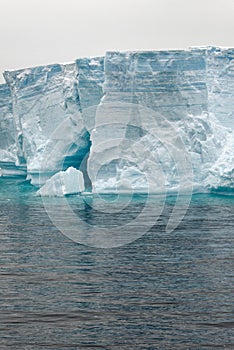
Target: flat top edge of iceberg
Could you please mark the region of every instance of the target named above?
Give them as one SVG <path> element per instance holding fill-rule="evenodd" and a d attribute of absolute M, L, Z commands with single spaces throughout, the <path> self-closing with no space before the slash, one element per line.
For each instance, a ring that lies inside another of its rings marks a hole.
<path fill-rule="evenodd" d="M 163 63 L 163 58 L 165 61 L 172 59 L 187 60 L 183 63 L 189 63 L 188 59 L 200 59 L 205 65 L 206 61 L 209 56 L 220 57 L 225 57 L 231 60 L 234 59 L 234 47 L 225 48 L 213 46 L 209 46 L 205 47 L 193 47 L 185 49 L 156 50 L 146 50 L 138 51 L 140 50 L 130 51 L 107 51 L 105 57 L 105 70 L 107 74 L 109 70 L 108 67 L 108 63 L 112 60 L 110 68 L 113 68 L 113 64 L 118 65 L 118 70 L 120 70 L 124 67 L 120 64 L 124 60 L 129 63 L 133 60 L 136 62 L 146 60 L 146 62 L 161 60 Z M 177 69 L 180 67 L 178 65 Z"/>
<path fill-rule="evenodd" d="M 107 50 L 103 56 L 95 55 L 88 57 L 80 57 L 73 60 L 75 61 L 71 61 L 60 63 L 56 63 L 58 62 L 47 64 L 43 64 L 16 69 L 8 69 L 3 72 L 3 76 L 7 82 L 11 77 L 16 77 L 22 74 L 39 71 L 40 72 L 46 69 L 53 69 L 57 68 L 57 69 L 71 65 L 77 64 L 76 65 L 87 62 L 88 64 L 92 64 L 94 61 L 96 65 L 98 61 L 106 60 L 104 58 L 114 54 L 125 55 L 129 54 L 131 55 L 135 55 L 162 54 L 168 55 L 173 54 L 179 53 L 199 52 L 216 51 L 221 53 L 230 52 L 234 52 L 234 47 L 222 46 L 218 46 L 209 45 L 205 46 L 193 46 L 186 48 L 170 49 L 144 50 Z M 5 85 L 4 83 L 0 85 Z"/>
<path fill-rule="evenodd" d="M 8 69 L 4 70 L 3 75 L 7 74 L 14 75 L 14 74 L 16 75 L 26 72 L 24 71 L 29 71 L 29 72 L 34 70 L 38 70 L 48 68 L 48 69 L 59 66 L 66 66 L 73 65 L 74 63 L 74 61 L 70 61 L 68 62 L 58 63 L 58 62 L 46 64 L 42 64 L 38 65 L 25 67 L 17 69 Z"/>
<path fill-rule="evenodd" d="M 75 65 L 77 66 L 79 61 L 79 63 L 84 62 L 88 62 L 89 64 L 93 62 L 98 63 L 96 62 L 104 60 L 104 56 L 91 56 L 89 57 L 85 57 L 77 58 L 73 61 L 64 62 L 60 63 L 57 62 L 53 63 L 30 66 L 22 68 L 16 69 L 7 69 L 2 73 L 7 83 L 10 78 L 24 77 L 27 74 L 37 73 L 40 74 L 46 71 L 47 70 L 53 70 L 56 72 L 62 71 L 62 69 L 70 66 L 71 67 Z M 8 85 L 4 83 L 0 85 Z"/>
<path fill-rule="evenodd" d="M 104 61 L 105 57 L 105 55 L 103 56 L 96 56 L 84 57 L 80 57 L 76 59 L 75 58 L 75 63 L 77 64 L 81 63 L 85 63 L 87 62 L 89 64 L 98 64 L 96 63 Z"/>
<path fill-rule="evenodd" d="M 161 65 L 167 67 L 167 70 L 194 70 L 205 69 L 207 62 L 210 58 L 224 58 L 231 62 L 234 58 L 234 47 L 224 48 L 213 46 L 209 46 L 205 47 L 193 47 L 185 49 L 158 50 L 138 51 L 107 51 L 105 57 L 105 71 L 106 75 L 112 74 L 116 74 L 116 71 L 122 71 L 131 65 L 131 71 L 135 69 L 133 65 L 153 64 L 155 68 L 158 62 L 160 70 L 161 70 Z"/>
<path fill-rule="evenodd" d="M 211 51 L 224 52 L 229 51 L 233 51 L 234 53 L 234 46 L 216 46 L 208 45 L 206 46 L 193 46 L 185 48 L 171 49 L 166 49 L 146 50 L 107 50 L 105 54 L 106 55 L 115 53 L 126 54 L 150 54 L 148 53 L 157 54 L 159 53 L 172 54 L 184 52 L 186 53 L 189 52 L 203 52 L 205 53 Z"/>
<path fill-rule="evenodd" d="M 7 84 L 11 89 L 16 83 L 21 84 L 17 87 L 23 88 L 27 88 L 33 84 L 37 83 L 41 84 L 43 82 L 45 86 L 45 84 L 56 79 L 58 75 L 63 75 L 65 71 L 72 68 L 76 69 L 75 62 L 71 63 L 51 64 L 42 66 L 42 65 L 29 68 L 20 69 L 16 70 L 6 70 L 3 72 L 3 76 Z M 43 81 L 41 80 L 44 76 Z"/>
<path fill-rule="evenodd" d="M 4 70 L 3 75 L 4 76 L 9 74 L 10 75 L 17 75 L 23 73 L 28 70 L 28 71 L 44 69 L 45 68 L 52 68 L 58 66 L 66 66 L 73 65 L 78 61 L 90 61 L 95 60 L 95 61 L 103 59 L 103 61 L 105 56 L 96 56 L 84 57 L 86 56 L 78 58 L 77 58 L 72 61 L 63 62 L 61 63 L 57 62 L 46 64 L 42 64 L 24 67 L 22 68 L 12 69 L 8 69 Z M 3 83 L 4 84 L 0 84 L 0 86 L 3 85 L 7 85 Z"/>

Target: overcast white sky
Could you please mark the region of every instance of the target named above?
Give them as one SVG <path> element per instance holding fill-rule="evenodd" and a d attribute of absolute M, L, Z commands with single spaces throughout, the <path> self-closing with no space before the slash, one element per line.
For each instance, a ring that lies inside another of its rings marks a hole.
<path fill-rule="evenodd" d="M 190 46 L 209 45 L 234 46 L 234 0 L 0 0 L 0 71 L 27 67 L 58 62 L 67 62 L 72 61 L 76 58 L 86 56 L 102 55 L 108 50 L 152 50 L 174 48 L 185 48 Z"/>

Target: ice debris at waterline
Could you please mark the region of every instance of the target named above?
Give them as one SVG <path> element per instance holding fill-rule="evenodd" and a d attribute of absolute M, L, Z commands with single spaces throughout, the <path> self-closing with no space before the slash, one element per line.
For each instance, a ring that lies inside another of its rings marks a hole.
<path fill-rule="evenodd" d="M 77 194 L 83 192 L 85 188 L 84 185 L 84 181 L 82 172 L 72 167 L 70 167 L 65 171 L 61 171 L 52 176 L 51 178 L 47 180 L 45 184 L 38 190 L 37 194 L 43 196 L 54 196 L 61 197 L 67 195 Z"/>
<path fill-rule="evenodd" d="M 0 176 L 25 175 L 27 170 L 27 177 L 35 186 L 41 186 L 55 174 L 70 167 L 74 167 L 82 172 L 86 190 L 91 190 L 96 193 L 137 192 L 156 193 L 186 191 L 206 191 L 233 190 L 234 186 L 233 178 L 234 166 L 233 153 L 234 101 L 234 48 L 203 47 L 184 50 L 137 52 L 107 52 L 105 57 L 81 58 L 70 64 L 58 64 L 3 72 L 7 84 L 0 86 Z"/>
<path fill-rule="evenodd" d="M 234 191 L 234 137 L 233 133 L 229 135 L 229 139 L 222 152 L 218 159 L 212 167 L 209 172 L 210 174 L 207 180 L 207 186 L 212 190 L 224 191 L 228 192 L 230 191 Z"/>

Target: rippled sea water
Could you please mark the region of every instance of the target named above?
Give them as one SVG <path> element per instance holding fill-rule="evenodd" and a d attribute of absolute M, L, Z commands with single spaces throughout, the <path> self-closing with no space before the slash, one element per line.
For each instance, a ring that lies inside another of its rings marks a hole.
<path fill-rule="evenodd" d="M 147 349 L 234 349 L 234 196 L 197 195 L 193 196 L 187 214 L 177 229 L 171 233 L 165 233 L 165 227 L 173 206 L 173 199 L 169 197 L 157 224 L 149 232 L 133 242 L 118 248 L 106 249 L 94 248 L 75 243 L 60 232 L 51 221 L 40 198 L 35 196 L 35 191 L 29 184 L 20 180 L 0 179 L 0 271 L 1 275 L 0 288 L 0 349 L 36 349 Z M 120 225 L 126 220 L 137 215 L 141 208 L 143 199 L 140 195 L 127 208 L 122 216 L 98 215 L 97 211 L 83 204 L 83 199 L 79 197 L 67 198 L 76 213 L 94 225 L 99 221 L 107 228 L 113 218 L 113 225 Z M 152 199 L 156 206 L 158 198 Z"/>

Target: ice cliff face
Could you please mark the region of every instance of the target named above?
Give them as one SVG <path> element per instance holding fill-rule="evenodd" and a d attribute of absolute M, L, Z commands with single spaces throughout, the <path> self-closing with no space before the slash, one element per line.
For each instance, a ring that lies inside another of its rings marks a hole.
<path fill-rule="evenodd" d="M 210 191 L 223 191 L 227 192 L 234 189 L 234 48 L 225 49 L 217 48 L 210 48 L 207 52 L 207 85 L 209 97 L 208 99 L 209 103 L 209 112 L 217 118 L 221 124 L 229 129 L 229 132 L 226 137 L 226 142 L 219 157 L 209 171 L 209 175 L 206 181 L 206 184 Z"/>
<path fill-rule="evenodd" d="M 19 161 L 27 163 L 28 178 L 36 185 L 41 184 L 51 175 L 60 170 L 72 165 L 79 167 L 83 161 L 86 154 L 88 154 L 90 146 L 89 133 L 95 122 L 95 109 L 92 113 L 92 105 L 97 105 L 100 100 L 100 94 L 102 94 L 101 85 L 103 81 L 103 58 L 94 58 L 92 59 L 81 59 L 73 64 L 59 65 L 59 64 L 16 71 L 8 71 L 4 73 L 5 78 L 11 90 L 12 95 L 13 109 L 17 133 L 17 150 Z M 84 112 L 82 115 L 82 106 Z"/>
<path fill-rule="evenodd" d="M 209 96 L 208 101 L 209 108 L 209 112 L 213 113 L 220 122 L 223 125 L 233 130 L 234 126 L 234 101 L 233 103 L 234 95 L 234 49 L 209 48 L 206 55 L 207 85 L 208 92 Z"/>
<path fill-rule="evenodd" d="M 209 47 L 183 50 L 140 52 L 108 52 L 104 58 L 81 58 L 70 64 L 58 64 L 15 71 L 8 71 L 3 74 L 11 91 L 5 86 L 0 86 L 0 161 L 15 163 L 22 166 L 26 163 L 28 178 L 36 185 L 41 185 L 55 173 L 73 166 L 83 172 L 86 190 L 92 188 L 93 192 L 141 192 L 160 193 L 165 191 L 203 191 L 229 187 L 233 189 L 233 174 L 234 60 L 234 50 Z"/>
<path fill-rule="evenodd" d="M 16 156 L 15 137 L 15 127 L 13 115 L 12 110 L 12 105 L 10 89 L 7 85 L 0 85 L 0 162 L 15 162 L 17 158 Z"/>
<path fill-rule="evenodd" d="M 11 176 L 26 175 L 26 169 L 23 167 L 17 166 L 18 162 L 17 161 L 17 155 L 15 138 L 16 130 L 15 123 L 12 110 L 12 102 L 10 88 L 6 85 L 0 85 L 0 176 Z"/>
<path fill-rule="evenodd" d="M 77 88 L 77 70 L 75 64 L 59 65 L 60 64 L 16 71 L 8 71 L 4 73 L 5 78 L 12 91 L 13 111 L 16 123 L 17 131 L 17 142 L 18 156 L 20 160 L 25 159 L 27 164 L 28 178 L 32 178 L 32 183 L 39 184 L 38 173 L 50 174 L 62 168 L 62 162 L 66 163 L 66 159 L 70 158 L 69 162 L 72 163 L 71 157 L 74 157 L 77 164 L 79 164 L 79 154 L 84 148 L 88 147 L 87 133 L 80 110 L 79 98 Z"/>
<path fill-rule="evenodd" d="M 207 56 L 210 64 L 212 60 L 209 55 L 214 55 L 215 51 L 203 49 L 193 49 L 185 51 L 129 52 L 125 53 L 115 52 L 107 53 L 105 60 L 105 70 L 104 97 L 97 110 L 96 121 L 96 126 L 91 136 L 92 145 L 88 168 L 94 191 L 99 192 L 128 191 L 159 193 L 168 190 L 177 191 L 180 186 L 185 188 L 192 183 L 193 190 L 204 190 L 204 182 L 209 174 L 209 170 L 220 155 L 227 139 L 226 122 L 226 116 L 219 116 L 220 122 L 214 117 L 219 112 L 215 111 L 213 93 L 207 83 Z M 212 75 L 209 67 L 209 80 Z M 212 95 L 211 102 L 208 95 Z M 213 64 L 212 69 L 217 69 Z"/>
<path fill-rule="evenodd" d="M 212 191 L 216 191 L 220 192 L 227 193 L 234 190 L 234 136 L 232 132 L 228 138 L 224 148 L 223 148 L 222 152 L 219 157 L 215 163 L 211 168 L 209 172 L 209 175 L 206 181 L 207 187 Z"/>
<path fill-rule="evenodd" d="M 95 57 L 93 58 L 83 58 L 76 60 L 76 64 L 78 72 L 78 90 L 81 108 L 83 117 L 87 130 L 92 131 L 95 125 L 96 111 L 101 99 L 103 95 L 104 72 L 104 57 Z"/>

